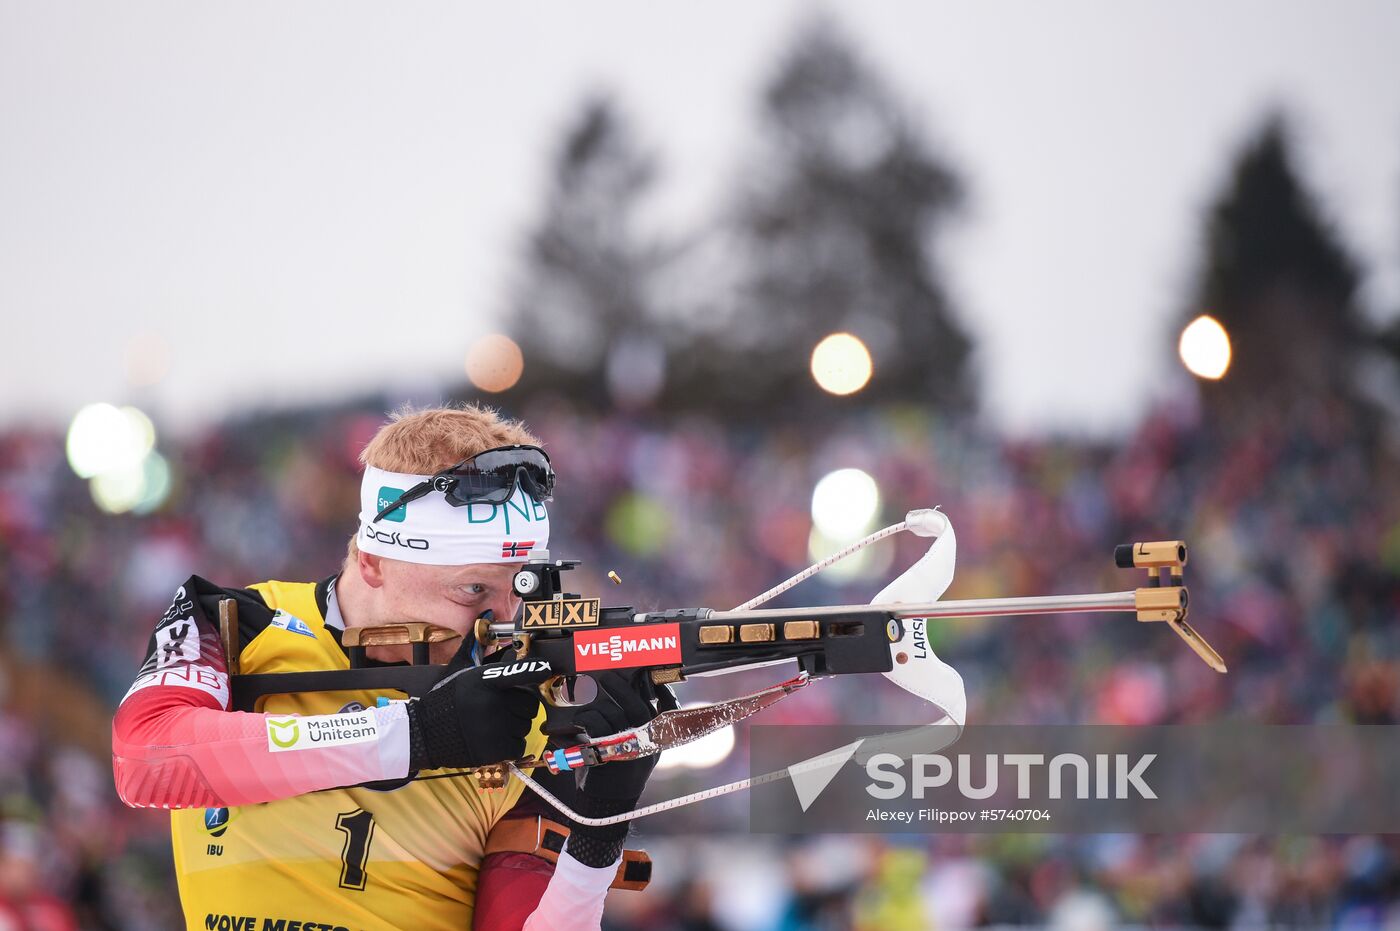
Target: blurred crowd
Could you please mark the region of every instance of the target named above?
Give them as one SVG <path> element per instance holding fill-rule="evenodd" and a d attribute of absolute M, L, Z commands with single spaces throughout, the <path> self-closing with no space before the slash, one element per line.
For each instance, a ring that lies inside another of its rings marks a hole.
<path fill-rule="evenodd" d="M 1213 420 L 1189 402 L 1157 408 L 1129 435 L 1112 442 L 1068 438 L 1011 441 L 917 407 L 883 407 L 825 421 L 735 425 L 706 418 L 584 413 L 559 400 L 539 400 L 512 411 L 544 439 L 558 470 L 552 553 L 585 560 L 571 587 L 638 607 L 733 606 L 811 562 L 813 484 L 832 469 L 858 467 L 875 477 L 881 494 L 879 527 L 912 509 L 940 505 L 958 528 L 959 567 L 950 598 L 1120 590 L 1138 584 L 1113 567 L 1113 545 L 1131 540 L 1184 538 L 1193 546 L 1188 572 L 1195 624 L 1229 661 L 1230 675 L 1218 676 L 1164 629 L 1103 617 L 1063 616 L 934 624 L 934 649 L 966 679 L 970 722 L 1159 724 L 1213 721 L 1394 723 L 1400 708 L 1400 459 L 1365 410 L 1318 398 L 1280 415 Z M 378 407 L 245 416 L 160 445 L 176 476 L 170 501 L 149 516 L 103 514 L 65 463 L 62 435 L 33 429 L 0 433 L 0 818 L 0 928 L 175 928 L 179 922 L 164 815 L 122 808 L 111 787 L 105 725 L 143 658 L 149 633 L 173 591 L 192 571 L 229 586 L 270 578 L 317 579 L 337 571 L 356 522 L 359 450 L 384 418 Z M 614 896 L 605 927 L 615 929 L 910 929 L 995 925 L 1215 927 L 1400 925 L 1400 843 L 1389 837 L 924 835 L 787 840 L 743 834 L 741 798 L 704 804 L 639 828 L 659 864 L 653 890 Z M 919 706 L 910 696 L 851 677 L 823 682 L 764 714 L 761 723 L 919 721 Z M 913 537 L 879 545 L 842 575 L 818 577 L 784 596 L 786 604 L 866 601 L 922 550 Z M 732 755 L 710 768 L 666 767 L 652 781 L 658 798 L 746 775 L 743 732 Z M 683 700 L 732 694 L 741 684 L 686 684 Z"/>

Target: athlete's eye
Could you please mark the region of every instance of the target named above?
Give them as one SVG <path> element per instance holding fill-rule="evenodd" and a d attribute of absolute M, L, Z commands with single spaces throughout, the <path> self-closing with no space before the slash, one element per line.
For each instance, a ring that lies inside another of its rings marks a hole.
<path fill-rule="evenodd" d="M 479 583 L 474 583 L 465 587 L 470 594 L 477 595 L 484 594 L 486 591 L 486 586 Z"/>

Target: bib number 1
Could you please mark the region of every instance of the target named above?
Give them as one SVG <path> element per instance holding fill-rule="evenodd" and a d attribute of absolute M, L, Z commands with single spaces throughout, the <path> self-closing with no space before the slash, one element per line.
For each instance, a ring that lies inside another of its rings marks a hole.
<path fill-rule="evenodd" d="M 338 814 L 335 827 L 346 835 L 342 853 L 342 866 L 339 883 L 340 888 L 363 891 L 367 881 L 366 866 L 374 829 L 373 814 L 360 808 L 351 812 Z"/>

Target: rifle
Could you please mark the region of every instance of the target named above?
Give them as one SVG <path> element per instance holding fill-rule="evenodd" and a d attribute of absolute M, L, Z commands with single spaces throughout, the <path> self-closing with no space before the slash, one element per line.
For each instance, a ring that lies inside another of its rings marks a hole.
<path fill-rule="evenodd" d="M 1147 586 L 1109 593 L 936 601 L 951 581 L 955 549 L 952 525 L 938 510 L 923 510 L 850 546 L 732 611 L 692 608 L 637 612 L 630 606 L 602 606 L 601 598 L 566 592 L 562 575 L 581 563 L 538 552 L 513 576 L 513 588 L 522 600 L 522 611 L 512 623 L 480 618 L 471 634 L 484 654 L 495 652 L 507 662 L 547 661 L 556 674 L 541 686 L 551 747 L 540 759 L 513 761 L 475 771 L 483 785 L 502 785 L 509 771 L 549 798 L 522 770 L 542 765 L 554 774 L 661 752 L 727 727 L 771 705 L 817 679 L 835 675 L 879 673 L 906 690 L 934 704 L 960 729 L 966 712 L 961 679 L 929 650 L 925 625 L 930 619 L 1105 612 L 1133 613 L 1139 621 L 1166 623 L 1211 669 L 1226 673 L 1225 663 L 1187 621 L 1189 597 L 1183 578 L 1189 552 L 1183 540 L 1120 544 L 1113 553 L 1117 567 L 1147 570 Z M 237 673 L 236 620 L 231 601 L 220 605 L 220 623 L 231 664 L 232 705 L 236 710 L 255 710 L 263 697 L 271 694 L 329 690 L 394 690 L 415 698 L 424 694 L 445 674 L 445 667 L 428 663 L 429 645 L 461 636 L 453 631 L 420 622 L 345 629 L 342 640 L 349 656 L 350 669 L 250 675 Z M 575 715 L 600 698 L 588 674 L 609 670 L 642 670 L 653 687 L 787 662 L 796 662 L 798 674 L 766 689 L 726 701 L 664 712 L 648 725 L 617 735 L 588 735 L 572 721 Z M 904 529 L 935 540 L 924 557 L 869 604 L 767 609 L 755 607 L 856 550 Z M 370 646 L 411 643 L 413 662 L 407 666 L 368 666 L 365 653 Z M 909 592 L 924 592 L 926 600 L 910 602 Z"/>

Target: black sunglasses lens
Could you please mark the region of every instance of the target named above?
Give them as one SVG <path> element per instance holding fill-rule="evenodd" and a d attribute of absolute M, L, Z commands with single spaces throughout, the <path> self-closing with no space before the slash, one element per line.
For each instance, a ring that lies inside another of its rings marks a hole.
<path fill-rule="evenodd" d="M 522 467 L 517 474 L 524 490 L 538 501 L 548 500 L 552 495 L 554 483 L 554 473 L 550 472 L 544 472 L 528 467 Z"/>
<path fill-rule="evenodd" d="M 447 500 L 454 506 L 464 506 L 472 503 L 501 504 L 509 500 L 518 481 L 525 493 L 539 501 L 548 500 L 553 491 L 553 474 L 542 476 L 527 467 L 517 467 L 516 473 L 509 475 L 491 474 L 457 475 L 455 486 L 446 493 Z"/>
<path fill-rule="evenodd" d="M 518 482 L 527 493 L 539 501 L 547 500 L 552 494 L 555 476 L 547 456 L 540 450 L 531 448 L 490 450 L 474 457 L 452 474 L 457 484 L 446 493 L 448 500 L 458 507 L 474 502 L 501 504 L 508 500 Z"/>
<path fill-rule="evenodd" d="M 514 482 L 494 474 L 459 474 L 454 476 L 456 484 L 444 495 L 450 504 L 459 507 L 473 503 L 500 504 L 509 499 L 514 489 Z"/>

